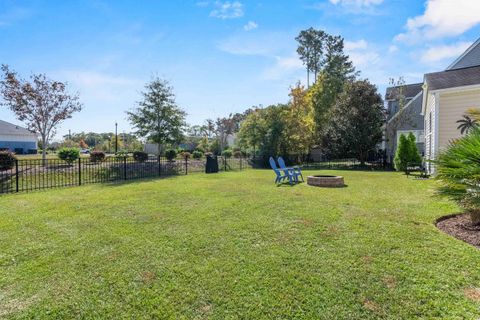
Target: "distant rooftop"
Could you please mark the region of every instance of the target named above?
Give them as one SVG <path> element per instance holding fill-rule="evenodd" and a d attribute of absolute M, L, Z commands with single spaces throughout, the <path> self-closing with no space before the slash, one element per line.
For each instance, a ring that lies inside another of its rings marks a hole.
<path fill-rule="evenodd" d="M 408 84 L 404 86 L 405 90 L 404 94 L 406 99 L 407 98 L 412 98 L 416 96 L 421 90 L 422 92 L 422 87 L 423 83 L 417 83 L 413 84 Z M 395 86 L 393 87 L 387 87 L 386 92 L 385 99 L 389 100 L 393 100 L 397 98 L 398 93 L 397 89 L 401 87 L 399 86 Z"/>
<path fill-rule="evenodd" d="M 5 135 L 35 135 L 35 134 L 28 130 L 24 128 L 8 122 L 1 120 L 0 121 L 0 134 Z"/>

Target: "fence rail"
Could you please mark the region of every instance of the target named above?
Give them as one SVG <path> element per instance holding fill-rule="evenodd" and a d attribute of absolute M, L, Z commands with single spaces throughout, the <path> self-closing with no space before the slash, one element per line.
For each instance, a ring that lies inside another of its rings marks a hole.
<path fill-rule="evenodd" d="M 73 186 L 88 184 L 112 182 L 116 181 L 187 174 L 205 172 L 206 160 L 186 159 L 169 160 L 162 157 L 149 157 L 147 161 L 139 162 L 130 157 L 108 157 L 104 160 L 96 162 L 88 158 L 81 158 L 71 163 L 58 159 L 48 159 L 44 161 L 40 159 L 34 159 L 16 160 L 12 167 L 6 170 L 0 170 L 0 194 L 4 193 L 27 192 L 42 189 Z M 242 158 L 230 158 L 218 157 L 219 171 L 228 171 L 243 170 L 249 168 L 249 160 Z"/>

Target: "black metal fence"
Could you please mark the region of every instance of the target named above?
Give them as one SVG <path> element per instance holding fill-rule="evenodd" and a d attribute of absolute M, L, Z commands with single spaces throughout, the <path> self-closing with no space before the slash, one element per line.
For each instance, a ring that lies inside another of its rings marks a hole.
<path fill-rule="evenodd" d="M 171 160 L 161 157 L 149 157 L 147 161 L 139 162 L 130 157 L 117 157 L 113 156 L 97 162 L 93 161 L 89 158 L 81 158 L 71 163 L 58 159 L 48 159 L 44 161 L 40 159 L 26 159 L 16 160 L 12 167 L 8 169 L 0 170 L 0 193 L 26 192 L 41 189 L 72 186 L 146 178 L 188 174 L 193 173 L 205 172 L 206 161 L 202 159 L 181 159 Z M 226 171 L 244 170 L 250 167 L 250 162 L 243 158 L 230 158 L 218 157 L 219 171 Z"/>

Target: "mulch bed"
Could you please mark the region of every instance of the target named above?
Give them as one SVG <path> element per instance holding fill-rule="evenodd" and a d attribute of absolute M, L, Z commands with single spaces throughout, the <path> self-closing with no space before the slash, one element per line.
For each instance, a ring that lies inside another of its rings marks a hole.
<path fill-rule="evenodd" d="M 450 235 L 458 239 L 468 243 L 480 249 L 480 226 L 473 226 L 471 223 L 470 218 L 468 214 L 457 214 L 443 217 L 437 220 L 436 226 L 441 230 Z"/>

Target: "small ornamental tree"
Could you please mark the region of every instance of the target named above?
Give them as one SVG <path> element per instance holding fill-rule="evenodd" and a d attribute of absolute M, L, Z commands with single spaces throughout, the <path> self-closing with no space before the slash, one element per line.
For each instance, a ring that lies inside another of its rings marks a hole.
<path fill-rule="evenodd" d="M 39 134 L 41 139 L 42 151 L 42 157 L 44 164 L 46 159 L 46 152 L 49 141 L 55 134 L 56 129 L 60 123 L 67 119 L 71 118 L 72 114 L 81 110 L 83 105 L 79 102 L 79 95 L 68 93 L 67 84 L 49 79 L 43 74 L 32 74 L 29 81 L 22 79 L 6 65 L 2 65 L 1 68 L 2 75 L 0 79 L 0 96 L 4 99 L 0 104 L 10 109 L 20 121 L 24 122 L 30 130 Z"/>
<path fill-rule="evenodd" d="M 474 126 L 469 134 L 449 144 L 447 148 L 439 154 L 437 160 L 432 162 L 436 165 L 437 174 L 436 179 L 441 182 L 437 192 L 459 203 L 470 215 L 472 224 L 480 226 L 480 128 Z"/>
<path fill-rule="evenodd" d="M 100 151 L 94 151 L 90 153 L 90 161 L 95 163 L 104 161 L 105 157 L 106 156 L 104 152 Z"/>
<path fill-rule="evenodd" d="M 63 160 L 69 164 L 73 163 L 76 160 L 80 157 L 80 154 L 78 149 L 76 148 L 60 148 L 57 153 L 59 159 Z"/>
<path fill-rule="evenodd" d="M 409 145 L 409 139 L 403 134 L 401 134 L 399 140 L 396 151 L 394 159 L 394 165 L 396 170 L 399 171 L 406 171 L 410 157 L 410 151 L 411 149 Z"/>
<path fill-rule="evenodd" d="M 408 166 L 416 166 L 421 165 L 422 160 L 420 154 L 418 153 L 418 149 L 416 145 L 416 140 L 415 136 L 411 133 L 407 136 L 401 134 L 395 155 L 394 160 L 395 169 L 398 171 L 407 171 Z"/>
<path fill-rule="evenodd" d="M 233 154 L 232 150 L 228 149 L 226 149 L 222 152 L 222 156 L 226 158 L 231 158 Z"/>
<path fill-rule="evenodd" d="M 79 147 L 82 149 L 88 149 L 88 145 L 82 138 L 79 143 Z"/>
<path fill-rule="evenodd" d="M 416 138 L 414 134 L 410 132 L 408 136 L 410 152 L 410 159 L 409 163 L 410 165 L 419 166 L 422 164 L 422 160 L 421 156 L 418 151 L 417 145 Z"/>

